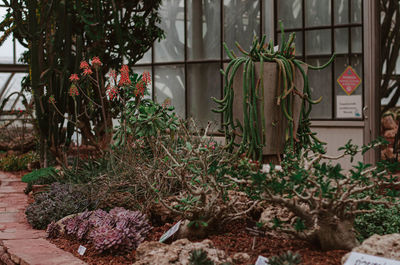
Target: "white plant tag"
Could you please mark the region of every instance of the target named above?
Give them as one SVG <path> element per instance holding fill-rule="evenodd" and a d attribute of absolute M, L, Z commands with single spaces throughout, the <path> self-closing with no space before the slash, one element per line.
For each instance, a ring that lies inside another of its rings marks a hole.
<path fill-rule="evenodd" d="M 180 223 L 181 225 L 182 220 L 181 220 L 178 222 L 165 233 L 162 235 L 159 241 L 161 243 L 168 239 L 170 237 L 178 231 L 180 227 Z"/>
<path fill-rule="evenodd" d="M 362 265 L 366 264 L 381 265 L 400 265 L 400 261 L 392 260 L 385 258 L 374 256 L 356 252 L 352 252 L 349 257 L 344 264 L 345 265 Z"/>
<path fill-rule="evenodd" d="M 255 264 L 256 265 L 268 265 L 268 258 L 264 257 L 260 255 L 259 257 L 258 255 L 258 258 Z"/>
<path fill-rule="evenodd" d="M 86 247 L 85 247 L 81 245 L 80 245 L 77 252 L 82 256 L 83 256 L 86 250 Z"/>
<path fill-rule="evenodd" d="M 274 52 L 277 52 L 279 49 L 279 45 L 275 45 L 277 46 L 274 46 Z"/>

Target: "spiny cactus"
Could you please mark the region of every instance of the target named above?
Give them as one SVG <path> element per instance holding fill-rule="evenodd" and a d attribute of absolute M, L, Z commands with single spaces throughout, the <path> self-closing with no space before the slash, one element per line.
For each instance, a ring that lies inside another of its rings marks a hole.
<path fill-rule="evenodd" d="M 300 254 L 291 252 L 292 251 L 288 251 L 286 252 L 281 254 L 277 256 L 270 257 L 269 260 L 269 264 L 272 265 L 294 265 L 301 264 L 302 261 L 301 258 Z"/>
<path fill-rule="evenodd" d="M 192 250 L 190 253 L 189 265 L 214 265 L 214 262 L 207 257 L 207 252 L 201 249 L 195 249 L 197 250 Z"/>

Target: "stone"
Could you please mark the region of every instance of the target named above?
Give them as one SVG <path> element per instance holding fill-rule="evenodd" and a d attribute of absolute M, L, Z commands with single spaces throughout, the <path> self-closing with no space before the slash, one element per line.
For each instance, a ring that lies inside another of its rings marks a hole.
<path fill-rule="evenodd" d="M 13 254 L 10 254 L 10 258 L 14 263 L 19 264 L 20 264 L 20 258 L 17 256 Z"/>
<path fill-rule="evenodd" d="M 382 127 L 387 130 L 396 129 L 397 131 L 397 126 L 398 126 L 395 120 L 394 120 L 393 116 L 389 115 L 388 115 L 384 117 L 383 117 L 381 121 Z"/>
<path fill-rule="evenodd" d="M 384 133 L 384 137 L 387 138 L 395 138 L 395 136 L 397 133 L 397 127 L 396 129 L 386 130 Z"/>
<path fill-rule="evenodd" d="M 0 261 L 3 263 L 1 264 L 10 265 L 14 265 L 16 264 L 12 261 L 7 253 L 4 253 L 4 254 L 0 256 Z"/>
<path fill-rule="evenodd" d="M 189 265 L 190 253 L 192 250 L 201 249 L 206 252 L 209 259 L 213 261 L 216 265 L 228 262 L 232 262 L 232 259 L 227 256 L 224 251 L 215 249 L 211 240 L 206 239 L 201 242 L 191 242 L 187 239 L 182 239 L 174 242 L 170 245 L 153 241 L 141 243 L 136 251 L 136 257 L 137 261 L 133 265 L 151 265 L 155 264 L 160 265 L 167 265 L 171 264 L 180 265 Z"/>
<path fill-rule="evenodd" d="M 391 159 L 395 158 L 395 156 L 393 152 L 393 148 L 392 147 L 388 147 L 384 149 L 381 152 L 381 158 L 385 160 L 387 159 Z"/>
<path fill-rule="evenodd" d="M 249 254 L 243 252 L 239 252 L 239 253 L 234 254 L 232 258 L 234 263 L 241 264 L 245 263 L 249 263 L 250 259 L 250 258 Z"/>
<path fill-rule="evenodd" d="M 375 234 L 369 238 L 364 241 L 361 245 L 352 249 L 352 252 L 364 253 L 365 254 L 382 257 L 389 259 L 400 261 L 400 234 L 393 234 L 383 235 L 383 236 Z M 347 253 L 342 259 L 342 264 L 344 264 L 348 257 L 349 257 L 350 253 Z"/>

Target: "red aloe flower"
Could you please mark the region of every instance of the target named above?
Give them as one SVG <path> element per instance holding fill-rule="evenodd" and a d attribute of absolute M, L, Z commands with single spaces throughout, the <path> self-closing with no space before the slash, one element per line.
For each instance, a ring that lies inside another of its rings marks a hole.
<path fill-rule="evenodd" d="M 70 75 L 69 79 L 71 82 L 75 82 L 79 81 L 79 78 L 77 74 L 71 74 L 71 77 Z"/>
<path fill-rule="evenodd" d="M 92 74 L 94 72 L 89 68 L 85 68 L 83 72 L 83 75 L 86 75 L 84 76 Z"/>
<path fill-rule="evenodd" d="M 117 77 L 117 74 L 115 70 L 113 69 L 111 69 L 108 74 L 108 77 L 114 79 L 114 81 Z"/>
<path fill-rule="evenodd" d="M 143 80 L 140 80 L 140 81 L 136 83 L 135 97 L 136 96 L 140 95 L 143 96 L 144 94 L 145 88 L 145 84 Z"/>
<path fill-rule="evenodd" d="M 148 71 L 144 71 L 142 75 L 142 79 L 146 84 L 147 85 L 151 83 L 151 76 L 149 72 Z"/>
<path fill-rule="evenodd" d="M 80 69 L 88 69 L 89 68 L 89 64 L 85 61 L 81 61 L 80 65 Z"/>
<path fill-rule="evenodd" d="M 119 83 L 117 84 L 120 86 L 126 86 L 131 84 L 131 81 L 129 77 L 129 67 L 126 65 L 122 65 L 122 66 L 120 70 L 121 74 Z"/>
<path fill-rule="evenodd" d="M 102 64 L 102 63 L 99 58 L 99 57 L 96 56 L 92 58 L 91 62 L 92 66 L 96 69 L 100 69 L 99 68 Z"/>
<path fill-rule="evenodd" d="M 49 103 L 51 104 L 55 104 L 56 102 L 56 101 L 53 95 L 50 95 L 49 99 L 48 100 Z"/>
<path fill-rule="evenodd" d="M 78 88 L 74 85 L 71 85 L 70 89 L 69 90 L 69 95 L 72 96 L 78 96 L 79 94 Z"/>

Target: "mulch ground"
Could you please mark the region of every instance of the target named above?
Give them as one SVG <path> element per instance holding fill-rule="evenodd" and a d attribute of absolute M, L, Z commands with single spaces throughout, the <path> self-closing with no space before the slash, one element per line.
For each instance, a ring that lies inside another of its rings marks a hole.
<path fill-rule="evenodd" d="M 289 250 L 300 253 L 304 265 L 337 265 L 341 264 L 341 259 L 348 251 L 342 250 L 326 251 L 322 251 L 305 241 L 295 239 L 291 239 L 285 236 L 273 235 L 255 236 L 246 231 L 246 222 L 236 222 L 225 227 L 223 232 L 210 236 L 209 239 L 213 241 L 215 247 L 225 251 L 231 258 L 235 253 L 242 252 L 248 253 L 251 258 L 251 262 L 240 265 L 255 264 L 257 257 L 260 255 L 267 257 L 280 254 Z M 109 254 L 104 254 L 100 255 L 96 253 L 93 247 L 85 245 L 88 248 L 84 256 L 80 256 L 77 251 L 81 243 L 75 240 L 70 240 L 65 237 L 51 240 L 55 244 L 60 248 L 70 252 L 83 260 L 89 264 L 132 264 L 135 260 L 135 250 L 122 256 L 117 256 Z M 167 224 L 163 226 L 153 228 L 145 241 L 158 241 L 162 234 L 171 228 L 172 224 Z"/>

